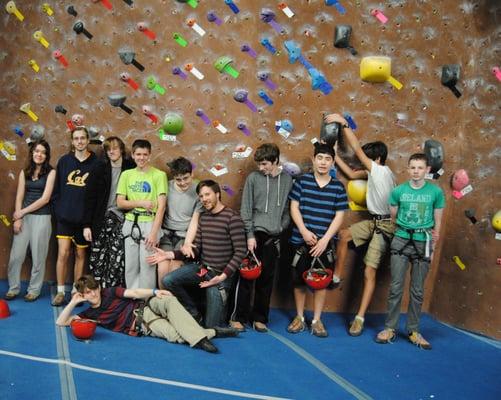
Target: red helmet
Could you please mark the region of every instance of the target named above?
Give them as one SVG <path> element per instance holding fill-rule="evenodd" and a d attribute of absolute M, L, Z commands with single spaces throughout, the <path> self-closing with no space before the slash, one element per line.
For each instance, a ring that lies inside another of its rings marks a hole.
<path fill-rule="evenodd" d="M 332 280 L 333 275 L 333 271 L 331 269 L 325 268 L 323 264 L 319 258 L 313 258 L 310 268 L 303 273 L 303 279 L 308 286 L 314 290 L 318 290 L 327 288 Z M 320 267 L 315 267 L 316 262 L 320 263 Z"/>
<path fill-rule="evenodd" d="M 253 280 L 257 279 L 260 275 L 262 271 L 262 263 L 258 260 L 253 252 L 249 254 L 242 260 L 240 271 L 240 275 L 245 279 L 249 280 Z"/>
<path fill-rule="evenodd" d="M 74 336 L 78 339 L 83 340 L 87 340 L 91 338 L 94 334 L 97 325 L 95 321 L 84 319 L 74 319 L 71 323 L 71 329 Z"/>
<path fill-rule="evenodd" d="M 2 299 L 0 299 L 0 319 L 9 317 L 11 315 L 9 307 L 6 301 Z"/>

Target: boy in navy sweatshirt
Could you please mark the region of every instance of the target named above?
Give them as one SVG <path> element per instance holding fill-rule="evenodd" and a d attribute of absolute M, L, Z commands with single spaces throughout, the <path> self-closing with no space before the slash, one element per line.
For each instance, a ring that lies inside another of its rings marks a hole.
<path fill-rule="evenodd" d="M 56 266 L 57 284 L 57 293 L 52 302 L 52 306 L 62 306 L 65 302 L 65 281 L 67 273 L 67 265 L 72 243 L 76 245 L 74 271 L 74 281 L 78 280 L 83 274 L 87 247 L 88 243 L 83 236 L 83 227 L 85 190 L 91 173 L 97 162 L 97 158 L 94 153 L 88 150 L 89 134 L 85 127 L 78 127 L 71 132 L 71 140 L 73 151 L 61 157 L 57 165 L 53 201 L 56 220 L 56 237 L 58 241 L 58 254 Z"/>

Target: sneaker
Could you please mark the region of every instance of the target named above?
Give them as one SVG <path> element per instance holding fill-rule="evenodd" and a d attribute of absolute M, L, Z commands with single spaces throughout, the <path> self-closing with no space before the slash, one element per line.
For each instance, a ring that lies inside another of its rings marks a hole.
<path fill-rule="evenodd" d="M 216 346 L 206 337 L 203 338 L 192 347 L 197 348 L 210 353 L 218 353 L 218 350 Z"/>
<path fill-rule="evenodd" d="M 229 323 L 230 327 L 238 331 L 239 332 L 245 332 L 245 326 L 239 321 L 234 321 L 230 320 Z"/>
<path fill-rule="evenodd" d="M 4 299 L 9 301 L 15 299 L 17 296 L 19 294 L 11 291 L 9 291 L 4 295 Z"/>
<path fill-rule="evenodd" d="M 238 336 L 240 332 L 237 329 L 229 327 L 214 327 L 215 333 L 215 337 L 220 338 L 230 337 L 234 337 Z"/>
<path fill-rule="evenodd" d="M 385 328 L 383 331 L 379 332 L 376 338 L 375 339 L 376 342 L 380 344 L 386 344 L 391 343 L 395 340 L 396 336 L 395 329 Z"/>
<path fill-rule="evenodd" d="M 258 331 L 256 332 L 264 333 L 268 332 L 268 328 L 267 327 L 264 323 L 260 322 L 254 321 L 253 326 L 254 330 Z"/>
<path fill-rule="evenodd" d="M 306 329 L 306 325 L 304 319 L 304 317 L 296 316 L 286 329 L 290 333 L 298 333 L 303 331 Z"/>
<path fill-rule="evenodd" d="M 54 298 L 52 302 L 52 306 L 63 306 L 65 303 L 65 293 L 63 292 L 58 292 Z"/>
<path fill-rule="evenodd" d="M 311 327 L 311 333 L 316 336 L 319 337 L 324 338 L 328 336 L 328 333 L 325 328 L 321 320 L 317 320 L 319 321 L 312 322 Z"/>
<path fill-rule="evenodd" d="M 39 296 L 31 293 L 27 293 L 24 297 L 24 300 L 27 302 L 33 302 L 37 300 Z"/>
<path fill-rule="evenodd" d="M 423 337 L 419 332 L 415 331 L 411 332 L 410 331 L 408 338 L 411 343 L 414 344 L 419 347 L 426 350 L 431 350 L 432 348 L 431 344 L 423 338 Z"/>
<path fill-rule="evenodd" d="M 364 323 L 364 318 L 361 317 L 357 315 L 353 321 L 352 322 L 349 331 L 349 335 L 354 337 L 362 335 Z"/>

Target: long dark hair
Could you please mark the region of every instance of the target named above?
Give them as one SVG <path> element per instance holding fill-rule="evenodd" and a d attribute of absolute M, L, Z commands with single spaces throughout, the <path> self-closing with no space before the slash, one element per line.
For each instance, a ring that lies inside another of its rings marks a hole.
<path fill-rule="evenodd" d="M 51 158 L 50 150 L 50 146 L 47 141 L 41 139 L 35 141 L 30 144 L 28 161 L 24 170 L 25 178 L 32 179 L 34 174 L 36 170 L 36 165 L 33 159 L 33 154 L 35 150 L 38 145 L 42 145 L 45 149 L 46 153 L 46 158 L 40 169 L 39 178 L 49 173 L 53 168 L 50 164 L 50 156 Z"/>

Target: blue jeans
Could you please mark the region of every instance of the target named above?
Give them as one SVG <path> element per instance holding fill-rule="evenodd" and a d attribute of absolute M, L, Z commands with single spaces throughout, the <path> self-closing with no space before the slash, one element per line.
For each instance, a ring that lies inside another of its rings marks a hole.
<path fill-rule="evenodd" d="M 197 288 L 205 291 L 206 300 L 205 319 L 204 327 L 211 328 L 218 326 L 222 326 L 226 324 L 226 307 L 230 289 L 232 285 L 233 277 L 229 277 L 218 285 L 203 289 L 199 288 L 199 283 L 204 279 L 197 275 L 201 265 L 194 263 L 184 265 L 178 269 L 168 274 L 163 278 L 162 282 L 165 288 L 170 291 L 177 297 L 180 302 L 196 320 L 200 314 L 194 300 L 187 291 L 190 289 Z M 209 271 L 207 279 L 212 278 L 216 274 L 212 271 Z"/>

